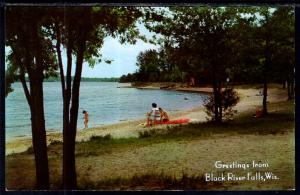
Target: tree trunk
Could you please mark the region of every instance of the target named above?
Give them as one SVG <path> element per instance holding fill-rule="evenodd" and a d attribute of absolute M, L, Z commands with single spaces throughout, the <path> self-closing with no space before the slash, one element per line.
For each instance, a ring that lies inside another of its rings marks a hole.
<path fill-rule="evenodd" d="M 57 41 L 56 45 L 56 49 L 58 61 L 60 73 L 61 82 L 62 90 L 62 96 L 64 100 L 65 92 L 65 83 L 64 72 L 62 60 L 60 45 L 61 47 L 61 35 L 59 25 L 58 23 L 55 24 L 56 28 L 56 37 Z"/>
<path fill-rule="evenodd" d="M 73 158 L 71 153 L 72 151 L 71 141 L 72 139 L 72 133 L 70 127 L 70 118 L 69 110 L 70 106 L 71 90 L 71 79 L 72 57 L 72 43 L 68 42 L 67 53 L 67 64 L 66 89 L 63 89 L 63 142 L 63 183 L 64 189 L 75 189 L 76 185 L 76 182 L 74 182 L 74 174 L 72 158 Z"/>
<path fill-rule="evenodd" d="M 63 152 L 63 179 L 64 189 L 68 190 L 72 190 L 76 189 L 77 185 L 76 179 L 75 160 L 75 147 L 72 147 L 76 144 L 74 144 L 75 140 L 73 142 L 73 134 L 69 124 L 68 124 L 66 128 L 64 130 Z"/>
<path fill-rule="evenodd" d="M 72 98 L 72 105 L 70 111 L 70 138 L 70 154 L 69 158 L 71 163 L 70 167 L 72 171 L 72 185 L 77 186 L 76 168 L 75 165 L 75 146 L 77 127 L 78 114 L 79 102 L 79 93 L 81 78 L 82 67 L 83 61 L 83 51 L 79 53 L 77 57 L 76 70 L 73 83 Z"/>
<path fill-rule="evenodd" d="M 287 82 L 287 88 L 288 96 L 288 100 L 292 99 L 291 98 L 291 90 L 290 86 L 291 86 L 289 79 Z"/>
<path fill-rule="evenodd" d="M 289 81 L 288 90 L 288 99 L 290 100 L 294 98 L 294 79 L 290 79 Z"/>
<path fill-rule="evenodd" d="M 39 27 L 35 22 L 32 26 L 32 34 L 25 37 L 26 56 L 24 65 L 27 71 L 29 78 L 30 82 L 30 91 L 28 90 L 27 85 L 25 81 L 24 75 L 20 77 L 27 100 L 30 107 L 31 116 L 32 134 L 32 143 L 35 157 L 36 177 L 36 188 L 40 190 L 43 189 L 49 189 L 49 172 L 48 163 L 47 146 L 46 133 L 45 122 L 43 90 L 43 74 L 44 68 L 42 62 L 41 47 L 40 43 L 41 39 L 38 34 Z M 30 55 L 28 45 L 32 45 L 31 50 L 32 50 Z M 28 65 L 32 63 L 35 63 L 35 68 Z M 21 67 L 21 74 L 24 73 L 24 69 Z M 33 58 L 35 56 L 36 62 L 34 62 Z M 22 30 L 26 33 L 26 28 Z M 40 39 L 36 41 L 30 39 Z"/>
<path fill-rule="evenodd" d="M 218 101 L 218 94 L 217 83 L 215 77 L 215 73 L 213 73 L 213 93 L 214 99 L 213 97 L 214 101 L 214 120 L 215 122 L 219 122 L 219 115 L 218 108 L 219 110 Z"/>
<path fill-rule="evenodd" d="M 219 105 L 219 121 L 217 122 L 222 122 L 222 113 L 223 115 L 222 110 L 222 91 L 221 84 L 219 84 L 219 90 L 218 88 L 219 94 L 218 92 L 219 96 L 219 103 L 218 101 Z"/>
<path fill-rule="evenodd" d="M 268 80 L 264 79 L 264 83 L 263 94 L 263 115 L 266 115 L 268 113 L 267 108 L 267 81 Z"/>
<path fill-rule="evenodd" d="M 295 83 L 294 78 L 291 83 L 291 98 L 294 99 L 295 97 Z"/>
<path fill-rule="evenodd" d="M 44 113 L 43 98 L 43 87 L 42 80 L 36 79 L 30 82 L 31 101 L 30 102 L 31 104 L 30 109 L 31 113 L 32 131 L 32 140 L 34 153 L 35 157 L 36 173 L 36 177 L 37 189 L 49 189 L 49 172 L 48 167 L 47 144 L 46 138 L 45 121 Z"/>
<path fill-rule="evenodd" d="M 266 61 L 264 67 L 264 72 L 263 74 L 264 76 L 263 80 L 264 78 L 263 89 L 263 114 L 264 116 L 268 114 L 267 105 L 267 95 L 268 91 L 267 89 L 268 73 L 267 75 L 269 60 L 268 54 L 266 54 Z M 269 51 L 265 52 L 268 53 L 268 52 Z M 268 44 L 268 41 L 267 42 Z"/>
<path fill-rule="evenodd" d="M 70 86 L 71 82 L 71 66 L 72 54 L 71 56 L 72 47 L 67 50 L 68 63 L 67 78 L 67 82 L 66 97 L 64 101 L 64 121 L 68 119 L 68 123 L 65 123 L 64 130 L 64 139 L 63 146 L 64 144 L 63 153 L 64 153 L 63 160 L 63 171 L 64 189 L 70 190 L 72 189 L 76 189 L 77 187 L 76 165 L 75 160 L 75 150 L 76 136 L 78 115 L 79 101 L 79 93 L 81 78 L 82 68 L 85 48 L 86 46 L 85 36 L 84 32 L 79 41 L 78 49 L 77 54 L 75 74 L 73 82 L 72 91 Z M 70 99 L 72 103 L 70 109 Z"/>
<path fill-rule="evenodd" d="M 69 120 L 70 115 L 69 113 L 71 93 L 71 80 L 72 58 L 72 52 L 73 44 L 70 39 L 67 49 L 67 79 L 66 77 L 67 84 L 65 81 L 62 60 L 60 47 L 61 43 L 61 39 L 60 30 L 58 24 L 56 24 L 56 33 L 57 39 L 56 48 L 58 59 L 60 72 L 63 104 L 63 183 L 64 189 L 76 189 L 76 178 L 74 182 L 75 175 L 74 177 L 74 168 L 73 170 L 74 165 L 69 160 L 75 158 L 70 153 L 72 146 L 71 141 L 72 139 L 70 135 L 72 134 L 70 127 L 70 118 Z"/>
<path fill-rule="evenodd" d="M 286 89 L 287 86 L 286 81 L 287 83 L 286 79 L 284 82 L 283 80 L 282 88 L 285 89 Z"/>
<path fill-rule="evenodd" d="M 268 114 L 267 105 L 267 91 L 268 77 L 268 73 L 270 65 L 270 46 L 269 33 L 270 32 L 266 31 L 265 42 L 266 43 L 265 48 L 265 61 L 263 71 L 264 80 L 263 95 L 263 115 L 267 115 Z M 266 16 L 266 22 L 268 28 L 268 13 Z"/>
<path fill-rule="evenodd" d="M 25 79 L 24 74 L 20 74 L 20 80 L 22 84 L 25 95 L 30 108 L 32 125 L 32 140 L 34 153 L 35 157 L 36 173 L 36 189 L 49 189 L 49 176 L 48 165 L 47 148 L 46 137 L 44 117 L 43 100 L 43 94 L 42 83 L 38 84 L 36 81 L 34 85 L 31 85 L 31 95 L 29 92 Z M 33 96 L 34 93 L 34 98 Z"/>

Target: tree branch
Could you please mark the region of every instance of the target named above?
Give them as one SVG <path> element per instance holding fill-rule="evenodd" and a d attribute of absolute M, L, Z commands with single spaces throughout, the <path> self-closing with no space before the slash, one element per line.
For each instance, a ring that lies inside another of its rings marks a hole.
<path fill-rule="evenodd" d="M 61 43 L 61 37 L 60 30 L 58 24 L 58 23 L 55 24 L 56 28 L 56 34 L 57 38 L 56 47 L 57 54 L 59 65 L 60 73 L 62 88 L 62 95 L 65 100 L 65 80 L 64 76 L 63 65 L 62 60 L 60 47 Z"/>
<path fill-rule="evenodd" d="M 28 103 L 31 108 L 31 95 L 29 91 L 28 87 L 26 83 L 24 69 L 21 65 L 21 72 L 19 78 L 22 84 L 23 89 Z"/>
<path fill-rule="evenodd" d="M 74 79 L 73 83 L 72 94 L 72 102 L 70 112 L 71 110 L 71 117 L 70 119 L 71 123 L 71 127 L 73 135 L 72 139 L 74 139 L 75 141 L 76 135 L 76 131 L 78 114 L 79 100 L 79 92 L 81 79 L 82 69 L 84 57 L 84 52 L 86 49 L 86 29 L 83 33 L 82 31 L 82 38 L 79 43 L 78 51 L 76 61 L 76 67 Z"/>

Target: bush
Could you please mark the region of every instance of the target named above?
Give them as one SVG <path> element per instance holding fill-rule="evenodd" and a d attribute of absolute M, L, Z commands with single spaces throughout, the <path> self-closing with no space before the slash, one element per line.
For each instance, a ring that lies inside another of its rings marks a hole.
<path fill-rule="evenodd" d="M 157 135 L 156 131 L 152 129 L 153 130 L 143 131 L 139 132 L 139 138 L 143 138 L 152 137 L 156 135 Z"/>
<path fill-rule="evenodd" d="M 94 135 L 90 137 L 90 141 L 94 141 L 98 142 L 111 140 L 112 138 L 113 137 L 109 134 L 104 135 L 106 136 L 96 136 Z"/>
<path fill-rule="evenodd" d="M 224 89 L 226 90 L 221 91 L 220 96 L 219 94 L 220 100 L 220 104 L 218 109 L 222 111 L 222 116 L 219 111 L 218 114 L 221 115 L 221 122 L 222 120 L 223 119 L 228 120 L 232 119 L 233 115 L 237 113 L 237 110 L 234 110 L 233 107 L 238 103 L 240 99 L 237 92 L 232 88 L 230 87 L 228 87 Z M 207 99 L 206 100 L 204 106 L 205 106 L 207 115 L 209 116 L 208 120 L 215 120 L 215 112 L 214 114 L 215 107 L 215 103 L 216 103 L 214 95 L 213 94 Z"/>
<path fill-rule="evenodd" d="M 26 151 L 26 154 L 34 154 L 34 151 L 33 146 L 31 146 L 29 147 L 28 148 Z"/>
<path fill-rule="evenodd" d="M 64 142 L 57 140 L 49 140 L 50 142 L 49 146 L 50 145 L 60 145 Z"/>

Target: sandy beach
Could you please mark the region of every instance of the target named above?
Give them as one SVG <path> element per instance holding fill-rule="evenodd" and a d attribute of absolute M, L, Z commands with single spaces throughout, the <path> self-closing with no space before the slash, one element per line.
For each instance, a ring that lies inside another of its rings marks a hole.
<path fill-rule="evenodd" d="M 138 133 L 149 128 L 144 126 L 145 122 L 145 119 L 142 118 L 131 121 L 126 121 L 110 125 L 104 125 L 90 128 L 86 129 L 78 129 L 76 139 L 78 141 L 83 141 L 88 140 L 92 136 L 105 135 L 110 134 L 113 138 L 127 137 L 138 137 Z M 235 108 L 239 113 L 243 112 L 250 109 L 254 110 L 262 106 L 262 96 L 258 95 L 258 94 L 261 89 L 254 88 L 246 89 L 240 88 L 236 89 L 240 96 L 240 101 Z M 173 119 L 183 118 L 187 118 L 191 119 L 191 122 L 203 122 L 207 120 L 206 118 L 207 116 L 202 105 L 186 111 L 178 111 L 170 113 L 170 118 Z M 13 153 L 17 153 L 22 152 L 32 145 L 31 138 L 23 137 L 15 140 L 6 142 L 6 155 Z M 270 87 L 268 94 L 268 102 L 278 102 L 286 100 L 286 90 L 281 89 L 277 87 Z M 207 93 L 211 92 L 211 88 L 200 88 L 178 87 L 172 90 L 188 91 L 191 92 Z M 62 134 L 60 133 L 52 132 L 47 134 L 47 138 L 48 144 L 54 141 L 62 141 Z M 147 86 L 142 89 L 157 89 L 157 86 Z M 158 125 L 154 127 L 163 129 L 167 127 L 167 125 Z"/>

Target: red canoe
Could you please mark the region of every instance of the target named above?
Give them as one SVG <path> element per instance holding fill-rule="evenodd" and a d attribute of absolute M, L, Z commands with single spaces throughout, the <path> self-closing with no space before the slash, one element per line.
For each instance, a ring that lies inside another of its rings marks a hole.
<path fill-rule="evenodd" d="M 187 118 L 181 118 L 181 119 L 166 121 L 168 122 L 157 122 L 154 124 L 182 124 L 187 123 L 191 120 Z"/>

